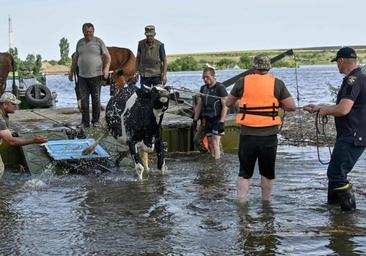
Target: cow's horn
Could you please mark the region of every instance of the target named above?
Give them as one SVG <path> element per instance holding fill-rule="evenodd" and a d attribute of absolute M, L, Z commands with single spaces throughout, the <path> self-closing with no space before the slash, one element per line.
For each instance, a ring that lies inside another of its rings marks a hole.
<path fill-rule="evenodd" d="M 145 85 L 143 85 L 145 89 L 150 90 L 151 92 L 152 88 Z"/>

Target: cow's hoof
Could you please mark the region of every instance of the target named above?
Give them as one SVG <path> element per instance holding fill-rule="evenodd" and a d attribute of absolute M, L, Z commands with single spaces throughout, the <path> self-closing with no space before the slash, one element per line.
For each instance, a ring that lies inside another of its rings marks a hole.
<path fill-rule="evenodd" d="M 165 173 L 168 169 L 166 165 L 164 164 L 166 163 L 164 163 L 161 168 L 160 170 L 162 174 L 166 174 Z"/>
<path fill-rule="evenodd" d="M 135 169 L 138 176 L 139 180 L 142 180 L 142 177 L 144 169 L 143 164 L 142 166 L 139 162 L 137 165 L 136 163 Z"/>

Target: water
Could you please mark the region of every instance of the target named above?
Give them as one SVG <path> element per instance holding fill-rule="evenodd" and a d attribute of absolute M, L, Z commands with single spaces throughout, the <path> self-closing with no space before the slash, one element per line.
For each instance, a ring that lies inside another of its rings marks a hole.
<path fill-rule="evenodd" d="M 163 176 L 154 168 L 142 182 L 138 181 L 132 168 L 128 165 L 101 175 L 77 175 L 53 176 L 49 171 L 37 177 L 25 174 L 7 171 L 0 183 L 0 254 L 13 255 L 366 255 L 366 203 L 364 186 L 365 154 L 361 157 L 350 176 L 355 189 L 358 209 L 353 213 L 343 213 L 336 207 L 327 207 L 326 202 L 326 168 L 317 161 L 316 148 L 309 147 L 279 146 L 276 166 L 276 180 L 271 204 L 263 204 L 260 199 L 259 175 L 257 170 L 252 180 L 248 207 L 240 206 L 236 200 L 236 179 L 239 167 L 237 155 L 226 153 L 221 162 L 216 163 L 204 156 L 182 156 L 167 159 L 168 172 Z M 299 74 L 302 102 L 329 102 L 326 81 L 337 84 L 343 79 L 333 67 L 299 69 Z M 48 77 L 48 83 L 52 90 L 59 90 L 59 107 L 75 106 L 72 85 L 68 83 L 65 77 Z M 200 88 L 200 72 L 169 73 L 171 85 Z M 296 95 L 293 69 L 278 69 L 273 71 L 287 83 L 291 92 Z M 218 80 L 224 80 L 237 72 L 231 71 L 218 72 Z M 327 158 L 327 149 L 321 149 L 322 158 Z M 314 91 L 323 90 L 323 94 Z M 107 96 L 103 95 L 106 102 Z"/>
<path fill-rule="evenodd" d="M 297 98 L 296 86 L 299 88 L 300 104 L 319 102 L 322 103 L 329 103 L 332 99 L 328 86 L 328 82 L 334 86 L 340 85 L 342 81 L 342 76 L 338 71 L 335 65 L 323 66 L 314 67 L 310 66 L 297 69 L 298 77 L 298 84 L 296 85 L 296 80 L 295 69 L 283 68 L 270 70 L 273 74 L 284 81 L 294 98 Z M 57 100 L 57 107 L 75 107 L 76 101 L 74 87 L 74 83 L 69 81 L 67 76 L 47 76 L 47 85 L 51 91 L 55 91 L 58 95 Z M 196 72 L 178 72 L 168 73 L 168 84 L 178 88 L 183 87 L 195 90 L 198 90 L 202 84 L 201 71 Z M 238 70 L 228 70 L 224 71 L 217 71 L 217 81 L 224 81 L 232 77 L 241 72 Z M 101 103 L 105 105 L 109 99 L 109 87 L 102 87 Z M 7 90 L 11 90 L 11 81 L 8 81 Z"/>

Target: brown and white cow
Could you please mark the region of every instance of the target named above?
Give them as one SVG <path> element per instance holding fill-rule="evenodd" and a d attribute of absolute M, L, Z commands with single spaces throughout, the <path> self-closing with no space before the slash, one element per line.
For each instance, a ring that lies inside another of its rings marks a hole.
<path fill-rule="evenodd" d="M 15 82 L 15 63 L 13 58 L 12 55 L 6 52 L 4 53 L 0 53 L 0 96 L 3 94 L 6 88 L 6 84 L 8 75 L 11 70 L 13 73 L 13 88 L 14 90 Z"/>

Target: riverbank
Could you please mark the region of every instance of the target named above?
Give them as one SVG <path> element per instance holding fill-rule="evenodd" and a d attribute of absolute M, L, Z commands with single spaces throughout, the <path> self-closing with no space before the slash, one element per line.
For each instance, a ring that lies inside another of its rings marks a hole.
<path fill-rule="evenodd" d="M 238 51 L 218 52 L 198 53 L 176 54 L 171 54 L 167 55 L 168 64 L 185 57 L 193 57 L 194 60 L 198 62 L 198 66 L 204 66 L 208 64 L 214 66 L 222 60 L 228 60 L 238 64 L 240 57 L 245 56 L 251 58 L 260 53 L 265 53 L 272 57 L 277 55 L 287 50 L 288 49 L 270 49 L 268 50 L 254 50 Z M 298 66 L 309 65 L 321 65 L 330 64 L 330 60 L 335 56 L 337 51 L 342 46 L 334 46 L 330 47 L 321 47 L 301 48 L 293 49 L 296 57 L 296 63 Z M 69 66 L 55 64 L 53 65 L 46 61 L 43 61 L 41 71 L 47 75 L 60 75 L 67 74 L 69 70 Z M 366 62 L 366 46 L 353 46 L 357 51 L 359 63 L 364 65 Z M 277 67 L 289 67 L 294 66 L 294 58 L 291 56 L 285 58 L 277 63 Z"/>

